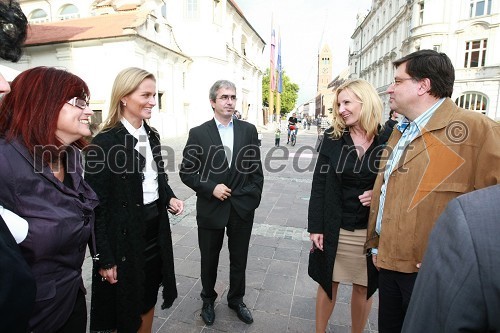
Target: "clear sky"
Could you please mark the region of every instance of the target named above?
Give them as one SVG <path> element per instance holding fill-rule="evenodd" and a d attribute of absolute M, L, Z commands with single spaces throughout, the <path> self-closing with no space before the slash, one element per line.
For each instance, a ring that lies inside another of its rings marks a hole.
<path fill-rule="evenodd" d="M 271 28 L 271 17 L 274 16 L 274 23 L 277 38 L 279 28 L 281 35 L 281 43 L 282 67 L 293 82 L 298 84 L 300 88 L 297 106 L 316 96 L 317 58 L 321 46 L 325 43 L 329 45 L 333 56 L 333 72 L 332 81 L 348 64 L 348 55 L 351 36 L 356 26 L 356 16 L 359 12 L 365 14 L 370 7 L 373 0 L 235 0 L 249 22 L 267 44 L 264 53 L 264 69 L 269 67 Z"/>

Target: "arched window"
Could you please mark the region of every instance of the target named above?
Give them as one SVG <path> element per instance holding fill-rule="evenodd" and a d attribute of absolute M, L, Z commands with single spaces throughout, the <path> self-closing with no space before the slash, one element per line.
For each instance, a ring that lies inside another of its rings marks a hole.
<path fill-rule="evenodd" d="M 62 20 L 66 20 L 70 19 L 79 18 L 80 16 L 78 9 L 75 5 L 69 4 L 65 4 L 67 5 L 62 6 L 60 10 L 59 11 L 59 19 Z"/>
<path fill-rule="evenodd" d="M 246 48 L 247 40 L 246 36 L 243 35 L 241 38 L 241 51 L 244 56 L 248 55 L 247 54 Z"/>
<path fill-rule="evenodd" d="M 235 40 L 236 28 L 236 24 L 233 24 L 231 37 L 232 45 L 235 46 Z"/>
<path fill-rule="evenodd" d="M 487 96 L 481 93 L 475 92 L 465 92 L 459 97 L 454 101 L 458 106 L 468 110 L 480 112 L 486 114 L 488 106 L 488 101 Z"/>
<path fill-rule="evenodd" d="M 42 9 L 35 9 L 28 15 L 28 19 L 30 23 L 39 23 L 48 22 L 49 20 L 49 18 L 46 12 Z"/>
<path fill-rule="evenodd" d="M 167 8 L 166 4 L 163 4 L 161 8 L 161 13 L 164 19 L 165 18 L 166 20 L 167 16 Z"/>

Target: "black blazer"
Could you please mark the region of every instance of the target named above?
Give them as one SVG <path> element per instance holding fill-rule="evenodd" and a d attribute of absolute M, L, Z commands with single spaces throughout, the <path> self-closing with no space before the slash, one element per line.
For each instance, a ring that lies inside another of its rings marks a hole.
<path fill-rule="evenodd" d="M 197 222 L 200 227 L 217 229 L 224 228 L 228 222 L 231 205 L 235 209 L 239 216 L 246 221 L 252 222 L 255 209 L 259 206 L 264 182 L 257 131 L 254 125 L 233 118 L 234 143 L 230 168 L 215 121 L 212 119 L 190 130 L 186 146 L 183 152 L 183 159 L 180 170 L 180 179 L 197 193 Z M 212 195 L 214 188 L 222 182 L 232 190 L 229 200 L 220 201 Z"/>
<path fill-rule="evenodd" d="M 35 299 L 36 291 L 36 284 L 31 269 L 26 262 L 14 238 L 0 215 L 0 332 L 25 333 L 28 327 L 28 321 L 31 315 Z"/>
<path fill-rule="evenodd" d="M 100 259 L 94 263 L 92 282 L 91 330 L 99 330 L 117 328 L 121 332 L 137 332 L 141 322 L 140 316 L 144 277 L 140 272 L 146 260 L 143 256 L 144 242 L 142 236 L 144 232 L 142 176 L 139 171 L 145 163 L 144 158 L 134 148 L 137 141 L 120 122 L 114 128 L 100 133 L 93 139 L 92 144 L 86 151 L 86 159 L 85 178 L 99 197 L 100 204 L 95 211 L 96 215 L 95 228 L 97 251 Z M 159 134 L 144 123 L 158 172 L 159 207 L 166 207 L 160 210 L 159 243 L 161 251 L 163 282 L 163 301 L 162 308 L 170 307 L 177 296 L 170 225 L 166 208 L 171 198 L 175 196 L 168 183 L 168 177 L 163 168 Z M 111 267 L 117 264 L 119 284 L 113 285 L 102 282 L 97 269 Z"/>

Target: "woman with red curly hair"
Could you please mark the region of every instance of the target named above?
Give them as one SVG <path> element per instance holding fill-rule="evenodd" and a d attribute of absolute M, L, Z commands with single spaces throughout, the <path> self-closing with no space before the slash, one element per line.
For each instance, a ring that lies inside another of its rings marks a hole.
<path fill-rule="evenodd" d="M 94 209 L 98 203 L 97 195 L 83 179 L 80 149 L 86 144 L 82 137 L 90 136 L 89 121 L 93 113 L 88 106 L 89 89 L 83 80 L 67 71 L 46 67 L 36 67 L 20 74 L 11 84 L 12 91 L 4 97 L 0 105 L 0 193 L 0 204 L 20 217 L 19 228 L 25 231 L 19 245 L 22 255 L 30 267 L 35 278 L 37 290 L 34 307 L 29 319 L 28 331 L 33 332 L 85 332 L 87 319 L 85 294 L 81 272 L 87 244 L 90 244 L 91 253 L 95 253 L 93 242 Z"/>

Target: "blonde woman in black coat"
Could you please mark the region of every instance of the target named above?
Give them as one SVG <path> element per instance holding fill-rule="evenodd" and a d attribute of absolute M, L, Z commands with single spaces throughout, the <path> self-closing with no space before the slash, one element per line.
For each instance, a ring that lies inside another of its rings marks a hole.
<path fill-rule="evenodd" d="M 334 308 L 339 282 L 352 284 L 351 306 L 352 332 L 362 332 L 366 324 L 372 302 L 371 298 L 367 300 L 367 265 L 363 247 L 366 237 L 366 232 L 372 188 L 377 174 L 377 157 L 381 148 L 378 136 L 382 111 L 382 103 L 375 90 L 367 81 L 359 79 L 344 83 L 335 91 L 333 107 L 334 113 L 332 127 L 326 129 L 314 173 L 309 207 L 308 230 L 313 245 L 309 262 L 309 275 L 319 283 L 316 302 L 316 332 L 325 332 L 330 317 Z"/>
<path fill-rule="evenodd" d="M 154 310 L 160 284 L 163 285 L 163 300 L 162 309 L 170 307 L 177 296 L 170 225 L 167 210 L 177 215 L 183 212 L 183 202 L 176 198 L 168 183 L 168 178 L 163 168 L 159 135 L 146 122 L 156 104 L 156 80 L 152 74 L 139 68 L 127 68 L 119 73 L 115 80 L 112 90 L 109 116 L 102 131 L 94 139 L 86 155 L 85 177 L 98 195 L 100 203 L 96 210 L 96 241 L 99 258 L 93 267 L 90 325 L 91 332 L 151 332 Z"/>

